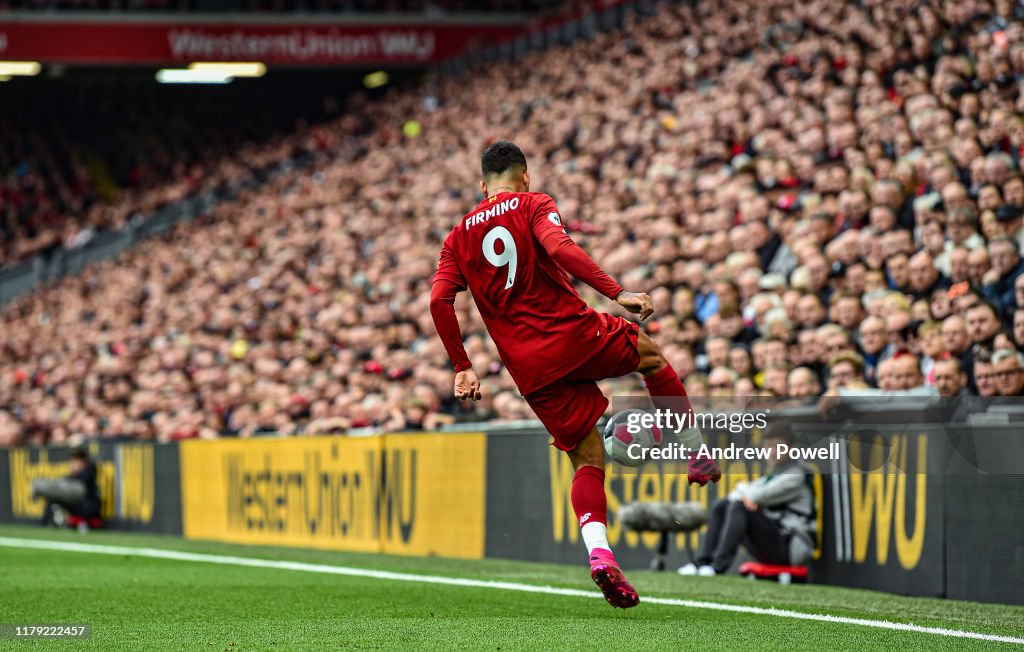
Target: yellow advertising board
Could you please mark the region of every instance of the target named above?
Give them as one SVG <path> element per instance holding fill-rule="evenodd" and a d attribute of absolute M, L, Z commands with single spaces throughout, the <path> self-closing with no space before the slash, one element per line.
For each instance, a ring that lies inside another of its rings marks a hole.
<path fill-rule="evenodd" d="M 414 434 L 361 437 L 318 437 L 201 441 L 191 440 L 181 444 L 181 479 L 184 532 L 187 537 L 245 543 L 313 547 L 355 551 L 471 558 L 482 558 L 484 550 L 486 435 L 478 434 Z"/>

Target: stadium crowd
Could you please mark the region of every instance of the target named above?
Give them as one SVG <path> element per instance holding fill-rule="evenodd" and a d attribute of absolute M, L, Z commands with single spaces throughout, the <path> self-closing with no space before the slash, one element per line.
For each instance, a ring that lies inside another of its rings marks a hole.
<path fill-rule="evenodd" d="M 1024 139 L 1024 26 L 1012 2 L 876 0 L 854 3 L 731 0 L 720 3 L 663 3 L 653 17 L 631 19 L 624 31 L 455 77 L 437 77 L 415 89 L 395 90 L 383 101 L 353 98 L 343 117 L 317 127 L 322 145 L 313 168 L 296 169 L 160 239 L 14 302 L 3 310 L 0 373 L 0 443 L 58 443 L 96 437 L 176 438 L 344 432 L 354 428 L 429 429 L 456 421 L 529 418 L 466 295 L 456 303 L 471 359 L 483 381 L 484 401 L 463 405 L 451 399 L 451 368 L 429 318 L 429 285 L 442 238 L 476 202 L 479 155 L 491 138 L 515 139 L 530 159 L 534 189 L 553 195 L 573 235 L 626 289 L 651 292 L 657 312 L 646 324 L 694 396 L 807 396 L 877 390 L 943 395 L 1017 396 L 1024 392 L 1024 183 L 1019 166 Z M 640 390 L 637 377 L 606 383 L 608 393 Z M 582 295 L 602 311 L 617 309 L 587 287 Z"/>

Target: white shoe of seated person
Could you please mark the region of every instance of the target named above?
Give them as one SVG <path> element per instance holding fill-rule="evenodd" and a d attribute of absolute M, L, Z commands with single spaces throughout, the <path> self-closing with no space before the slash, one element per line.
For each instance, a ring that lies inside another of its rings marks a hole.
<path fill-rule="evenodd" d="M 718 574 L 712 566 L 708 565 L 701 565 L 697 570 L 697 575 L 704 577 L 712 577 Z"/>
<path fill-rule="evenodd" d="M 67 520 L 67 512 L 62 507 L 55 505 L 53 508 L 53 522 L 56 527 L 61 528 L 65 527 Z"/>
<path fill-rule="evenodd" d="M 679 568 L 676 572 L 680 575 L 687 576 L 692 576 L 697 574 L 698 570 L 696 565 L 692 563 L 687 563 Z"/>

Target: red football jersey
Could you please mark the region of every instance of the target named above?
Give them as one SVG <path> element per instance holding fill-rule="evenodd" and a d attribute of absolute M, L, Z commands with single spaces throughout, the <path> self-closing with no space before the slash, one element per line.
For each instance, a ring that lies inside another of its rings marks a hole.
<path fill-rule="evenodd" d="M 547 252 L 558 241 L 568 240 L 555 202 L 544 193 L 511 193 L 505 192 L 485 200 L 459 222 L 444 241 L 436 277 L 449 280 L 461 289 L 469 289 L 502 359 L 523 395 L 541 388 L 572 371 L 587 359 L 601 334 L 602 320 L 579 296 L 566 272 Z"/>

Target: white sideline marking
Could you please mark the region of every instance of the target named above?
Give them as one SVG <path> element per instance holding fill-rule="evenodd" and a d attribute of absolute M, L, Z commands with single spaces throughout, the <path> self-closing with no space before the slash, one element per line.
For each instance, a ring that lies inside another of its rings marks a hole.
<path fill-rule="evenodd" d="M 505 590 L 585 598 L 603 598 L 599 592 L 539 585 L 364 569 L 360 568 L 232 556 L 194 553 L 163 549 L 114 546 L 0 537 L 0 547 L 40 549 L 123 556 L 124 555 L 160 559 L 309 572 L 370 578 L 386 580 Z M 801 612 L 789 610 L 670 598 L 642 597 L 642 603 L 682 607 L 862 626 L 959 638 L 1019 644 L 1024 644 L 1024 638 L 935 627 L 928 627 L 905 623 Z"/>

